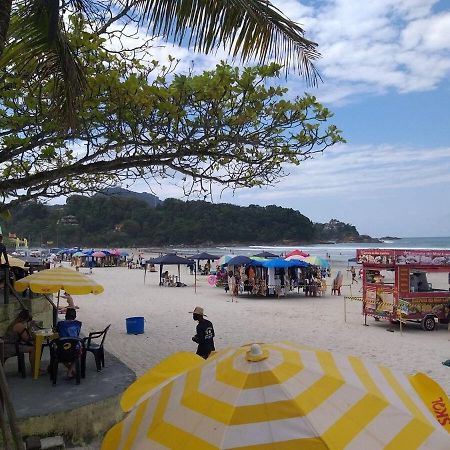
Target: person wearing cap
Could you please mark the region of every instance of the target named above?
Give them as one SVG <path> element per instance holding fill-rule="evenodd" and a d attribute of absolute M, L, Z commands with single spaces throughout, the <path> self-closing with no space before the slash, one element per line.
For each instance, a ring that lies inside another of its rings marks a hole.
<path fill-rule="evenodd" d="M 193 320 L 198 322 L 196 329 L 196 335 L 191 339 L 198 344 L 198 346 L 196 354 L 200 356 L 205 359 L 207 359 L 211 352 L 215 350 L 214 341 L 215 334 L 214 329 L 212 324 L 209 320 L 205 319 L 204 309 L 198 306 L 191 312 L 193 315 Z"/>

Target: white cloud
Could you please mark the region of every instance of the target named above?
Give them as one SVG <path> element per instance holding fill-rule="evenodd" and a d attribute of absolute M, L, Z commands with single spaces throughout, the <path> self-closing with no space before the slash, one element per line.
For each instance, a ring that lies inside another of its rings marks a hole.
<path fill-rule="evenodd" d="M 357 0 L 327 0 L 316 2 L 311 6 L 302 4 L 300 0 L 271 0 L 285 15 L 304 26 L 306 37 L 319 43 L 319 49 L 323 56 L 317 64 L 325 83 L 319 87 L 317 94 L 321 101 L 341 104 L 352 100 L 355 96 L 363 94 L 385 94 L 389 89 L 402 93 L 435 89 L 450 73 L 450 32 L 450 12 L 434 12 L 433 8 L 439 0 L 379 0 L 368 2 Z M 164 63 L 170 55 L 180 60 L 176 72 L 185 73 L 192 69 L 196 73 L 211 69 L 221 60 L 231 60 L 222 48 L 214 54 L 204 55 L 176 45 L 167 44 L 157 36 L 151 56 Z M 288 80 L 293 92 L 306 89 L 303 80 L 292 74 Z M 146 39 L 145 30 L 140 30 L 139 39 Z"/>
<path fill-rule="evenodd" d="M 324 57 L 317 63 L 325 82 L 319 89 L 320 100 L 340 103 L 363 93 L 384 93 L 388 90 L 393 90 L 399 93 L 425 91 L 436 88 L 450 73 L 450 12 L 434 12 L 433 7 L 440 3 L 436 0 L 379 0 L 368 2 L 357 0 L 328 0 L 314 3 L 314 8 L 295 7 L 292 1 L 275 0 L 274 3 L 292 19 L 304 25 L 307 37 L 319 43 L 319 49 Z M 297 78 L 297 84 L 302 82 Z"/>

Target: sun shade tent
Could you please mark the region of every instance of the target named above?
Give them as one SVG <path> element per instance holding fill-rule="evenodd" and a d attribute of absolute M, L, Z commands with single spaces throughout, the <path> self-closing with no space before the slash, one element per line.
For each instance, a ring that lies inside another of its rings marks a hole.
<path fill-rule="evenodd" d="M 224 265 L 232 266 L 247 265 L 260 265 L 260 262 L 257 261 L 250 258 L 246 256 L 239 255 L 232 258 Z"/>
<path fill-rule="evenodd" d="M 449 449 L 450 425 L 441 426 L 433 412 L 432 399 L 440 399 L 443 408 L 450 409 L 449 400 L 441 387 L 424 374 L 409 376 L 356 358 L 287 342 L 271 344 L 256 344 L 222 350 L 206 360 L 192 354 L 177 353 L 164 360 L 133 383 L 124 393 L 121 399 L 121 408 L 130 414 L 122 421 L 109 430 L 102 444 L 102 450 L 168 448 L 176 450 L 221 449 L 287 449 L 318 450 L 407 448 L 440 450 Z"/>
<path fill-rule="evenodd" d="M 207 253 L 208 252 L 203 252 L 190 256 L 190 258 L 189 259 L 201 261 L 199 260 L 217 260 L 221 257 L 220 256 Z"/>
<path fill-rule="evenodd" d="M 193 260 L 184 258 L 173 253 L 170 253 L 156 258 L 152 258 L 146 261 L 147 264 L 160 264 L 160 283 L 161 285 L 163 265 L 178 265 L 178 278 L 180 281 L 180 265 L 191 265 L 195 264 Z"/>

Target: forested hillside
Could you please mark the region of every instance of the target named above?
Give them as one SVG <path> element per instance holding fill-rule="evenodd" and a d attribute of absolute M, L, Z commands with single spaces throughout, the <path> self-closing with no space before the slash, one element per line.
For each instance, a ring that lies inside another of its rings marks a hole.
<path fill-rule="evenodd" d="M 228 204 L 213 204 L 203 201 L 184 201 L 169 199 L 154 207 L 134 198 L 98 196 L 88 197 L 76 195 L 69 198 L 65 206 L 48 206 L 37 203 L 29 203 L 13 210 L 11 219 L 3 223 L 3 230 L 27 238 L 31 246 L 47 245 L 60 247 L 77 245 L 88 246 L 122 247 L 127 246 L 155 246 L 187 244 L 202 244 L 206 245 L 248 243 L 258 244 L 279 243 L 305 243 L 333 239 L 354 239 L 359 235 L 355 228 L 346 224 L 341 227 L 334 227 L 340 235 L 333 234 L 329 227 L 314 223 L 298 211 L 271 205 L 264 207 L 253 205 L 244 207 Z"/>

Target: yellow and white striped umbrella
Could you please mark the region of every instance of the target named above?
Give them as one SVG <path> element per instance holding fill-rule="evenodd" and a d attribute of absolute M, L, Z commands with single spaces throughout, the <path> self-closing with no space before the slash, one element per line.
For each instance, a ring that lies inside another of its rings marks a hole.
<path fill-rule="evenodd" d="M 165 360 L 131 385 L 124 394 L 120 403 L 125 411 L 131 411 L 127 417 L 108 431 L 102 445 L 102 450 L 126 450 L 163 449 L 206 450 L 219 449 L 250 450 L 389 449 L 394 450 L 433 449 L 450 450 L 449 401 L 442 389 L 426 375 L 418 374 L 412 377 L 363 361 L 356 357 L 344 356 L 291 343 L 282 343 L 255 345 L 220 351 L 205 361 L 195 355 L 177 354 Z"/>
<path fill-rule="evenodd" d="M 64 290 L 69 294 L 73 295 L 94 294 L 99 294 L 103 292 L 104 288 L 90 278 L 74 270 L 60 267 L 34 272 L 33 274 L 16 281 L 14 285 L 16 290 L 20 292 L 28 288 L 33 292 L 38 293 L 55 293 L 60 290 Z"/>
<path fill-rule="evenodd" d="M 25 261 L 22 260 L 11 255 L 8 255 L 8 261 L 10 266 L 12 267 L 16 267 L 20 268 L 25 269 Z"/>

